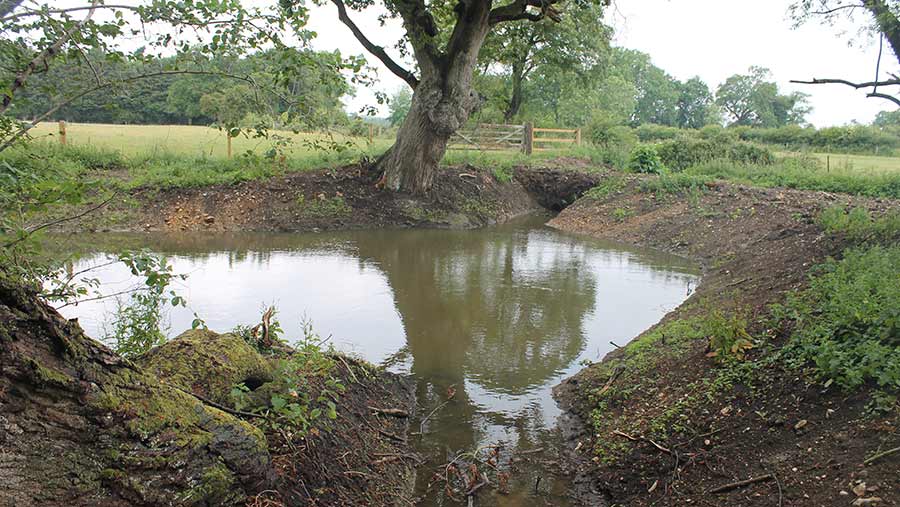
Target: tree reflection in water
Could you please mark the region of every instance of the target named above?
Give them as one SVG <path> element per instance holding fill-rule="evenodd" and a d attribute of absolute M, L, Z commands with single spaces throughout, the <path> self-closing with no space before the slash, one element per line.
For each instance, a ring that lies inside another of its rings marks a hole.
<path fill-rule="evenodd" d="M 92 248 L 148 247 L 172 256 L 178 271 L 191 272 L 189 300 L 213 329 L 227 330 L 237 324 L 253 322 L 262 302 L 277 302 L 288 338 L 299 331 L 295 316 L 309 311 L 320 334 L 341 333 L 371 361 L 398 363 L 414 377 L 420 412 L 427 413 L 445 399 L 448 386 L 456 386 L 455 399 L 430 418 L 419 448 L 429 460 L 418 477 L 421 492 L 430 477 L 429 468 L 446 461 L 447 454 L 503 439 L 509 447 L 541 447 L 557 409 L 550 398 L 550 388 L 576 369 L 579 360 L 609 350 L 609 339 L 627 340 L 684 299 L 687 284 L 696 284 L 697 272 L 688 262 L 663 254 L 623 249 L 542 228 L 543 216 L 476 231 L 414 230 L 351 231 L 317 234 L 188 235 L 156 237 L 107 235 L 88 239 Z M 173 330 L 176 334 L 192 316 L 173 314 Z M 72 316 L 88 317 L 97 307 L 76 307 Z M 506 502 L 528 503 L 515 495 Z M 122 273 L 102 275 L 113 280 Z"/>

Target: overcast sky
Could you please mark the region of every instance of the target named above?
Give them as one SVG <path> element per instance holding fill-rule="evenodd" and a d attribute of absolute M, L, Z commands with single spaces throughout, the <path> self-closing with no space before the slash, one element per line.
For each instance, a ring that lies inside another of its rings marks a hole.
<path fill-rule="evenodd" d="M 894 108 L 888 101 L 865 98 L 865 93 L 839 85 L 802 86 L 789 84 L 790 79 L 839 77 L 855 80 L 873 79 L 878 51 L 877 42 L 857 35 L 858 27 L 849 24 L 833 27 L 811 23 L 794 30 L 786 12 L 790 0 L 766 0 L 747 1 L 725 0 L 618 0 L 615 7 L 608 11 L 606 22 L 615 27 L 614 44 L 648 53 L 655 64 L 681 81 L 698 75 L 713 89 L 730 75 L 745 72 L 751 64 L 770 68 L 782 91 L 801 91 L 809 93 L 813 110 L 807 119 L 817 127 L 845 124 L 854 121 L 869 123 L 880 110 Z M 319 33 L 313 47 L 324 50 L 340 49 L 343 54 L 361 54 L 365 52 L 347 28 L 338 22 L 334 5 L 313 8 L 309 27 Z M 402 34 L 399 22 L 380 28 L 374 12 L 353 14 L 354 20 L 378 44 L 390 49 Z M 378 69 L 379 89 L 391 93 L 405 84 L 366 53 L 369 61 Z M 374 102 L 374 89 L 363 89 L 347 101 L 349 109 L 355 110 Z M 886 45 L 882 65 L 882 75 L 898 70 L 897 60 Z"/>

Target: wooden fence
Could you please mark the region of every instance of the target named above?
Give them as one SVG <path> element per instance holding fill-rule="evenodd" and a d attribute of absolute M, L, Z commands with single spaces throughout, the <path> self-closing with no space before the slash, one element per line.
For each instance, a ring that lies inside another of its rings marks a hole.
<path fill-rule="evenodd" d="M 582 142 L 580 129 L 561 129 L 535 128 L 531 123 L 523 125 L 489 124 L 482 123 L 462 129 L 453 135 L 450 140 L 449 149 L 486 151 L 491 150 L 514 150 L 529 154 L 538 151 L 554 150 L 571 146 L 580 146 Z"/>
<path fill-rule="evenodd" d="M 532 123 L 521 125 L 495 124 L 480 123 L 460 130 L 451 137 L 449 149 L 462 150 L 512 150 L 530 154 L 536 151 L 550 151 L 582 144 L 581 129 L 565 129 L 535 128 Z M 59 120 L 59 142 L 63 145 L 67 145 L 67 125 L 65 121 Z M 381 128 L 370 124 L 368 128 L 368 139 L 371 143 L 374 137 L 381 134 Z M 232 158 L 232 137 L 226 134 L 226 156 Z"/>

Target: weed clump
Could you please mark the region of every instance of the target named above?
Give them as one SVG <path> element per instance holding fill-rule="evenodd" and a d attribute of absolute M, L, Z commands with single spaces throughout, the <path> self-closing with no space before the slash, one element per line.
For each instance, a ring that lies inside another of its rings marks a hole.
<path fill-rule="evenodd" d="M 900 390 L 900 246 L 885 247 L 875 246 L 867 249 L 850 249 L 845 252 L 843 259 L 827 261 L 811 279 L 809 289 L 788 298 L 787 303 L 775 307 L 776 314 L 793 322 L 795 326 L 789 342 L 783 352 L 785 358 L 796 367 L 812 364 L 817 375 L 846 389 L 855 389 L 870 381 L 882 389 Z"/>

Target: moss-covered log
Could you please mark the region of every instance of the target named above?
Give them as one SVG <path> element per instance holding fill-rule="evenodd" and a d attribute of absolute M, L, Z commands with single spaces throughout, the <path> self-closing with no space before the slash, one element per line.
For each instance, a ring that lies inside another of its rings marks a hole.
<path fill-rule="evenodd" d="M 137 359 L 136 363 L 165 382 L 190 391 L 202 397 L 218 403 L 227 404 L 229 392 L 233 386 L 242 383 L 253 389 L 273 380 L 273 365 L 242 338 L 233 334 L 219 334 L 211 331 L 198 329 L 186 331 L 173 340 L 151 350 Z"/>
<path fill-rule="evenodd" d="M 256 427 L 202 403 L 193 396 L 163 382 L 84 335 L 77 322 L 66 320 L 27 290 L 0 277 L 0 471 L 0 506 L 45 505 L 218 505 L 239 503 L 248 495 L 269 487 L 275 479 L 265 438 Z"/>

